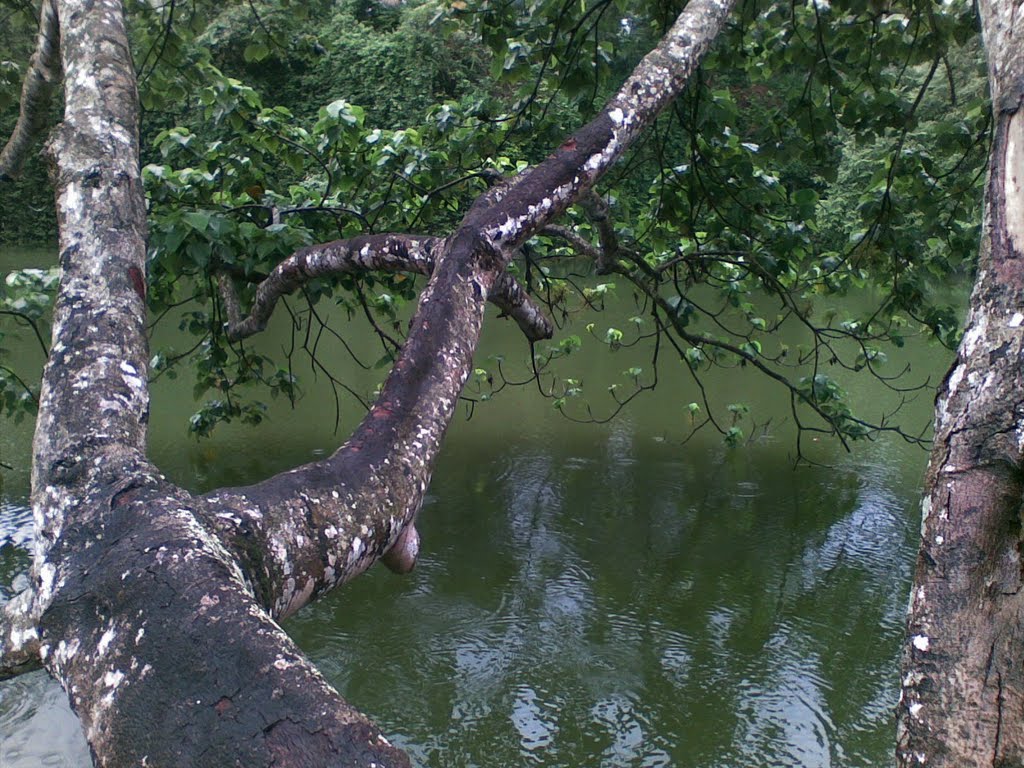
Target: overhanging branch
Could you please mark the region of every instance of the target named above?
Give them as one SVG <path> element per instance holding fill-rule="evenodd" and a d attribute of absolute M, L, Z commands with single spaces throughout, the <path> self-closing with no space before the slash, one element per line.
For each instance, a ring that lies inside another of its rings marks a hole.
<path fill-rule="evenodd" d="M 243 316 L 231 278 L 223 274 L 218 281 L 228 317 L 227 334 L 230 340 L 241 340 L 264 330 L 280 298 L 294 291 L 311 279 L 363 272 L 409 272 L 429 276 L 434 270 L 434 252 L 443 238 L 416 235 L 385 234 L 353 237 L 301 249 L 280 263 L 258 287 L 248 315 Z M 513 318 L 531 342 L 552 337 L 553 328 L 546 316 L 511 275 L 503 273 L 493 286 L 488 297 L 503 313 Z"/>
<path fill-rule="evenodd" d="M 52 0 L 44 0 L 41 7 L 39 28 L 36 49 L 31 58 L 22 88 L 19 118 L 6 145 L 0 153 L 0 180 L 7 180 L 16 177 L 20 172 L 31 145 L 43 130 L 50 100 L 60 77 L 59 42 L 59 32 L 56 8 Z"/>
<path fill-rule="evenodd" d="M 432 249 L 422 238 L 408 243 L 397 235 L 339 241 L 336 254 L 314 249 L 318 256 L 301 252 L 279 269 L 277 289 L 269 279 L 257 290 L 252 323 L 267 322 L 269 303 L 307 278 L 340 267 L 408 269 L 409 253 L 436 260 L 402 348 L 375 404 L 348 441 L 329 457 L 274 476 L 252 486 L 216 491 L 207 496 L 223 540 L 247 562 L 242 566 L 266 587 L 260 599 L 277 616 L 287 616 L 322 592 L 352 578 L 400 543 L 402 531 L 415 522 L 444 433 L 452 418 L 459 395 L 471 371 L 483 319 L 484 299 L 494 295 L 508 265 L 525 242 L 583 196 L 681 90 L 724 24 L 734 0 L 691 0 L 669 33 L 641 63 L 601 113 L 575 133 L 542 162 L 480 196 L 457 228 Z"/>
<path fill-rule="evenodd" d="M 549 224 L 542 229 L 540 233 L 546 235 L 558 238 L 564 241 L 577 252 L 598 262 L 604 257 L 601 250 L 593 243 L 572 229 L 562 225 Z"/>

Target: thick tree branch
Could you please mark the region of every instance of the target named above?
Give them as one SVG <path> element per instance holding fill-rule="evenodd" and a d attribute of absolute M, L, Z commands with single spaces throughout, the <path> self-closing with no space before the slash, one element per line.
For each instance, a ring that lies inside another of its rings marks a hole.
<path fill-rule="evenodd" d="M 597 118 L 575 134 L 544 162 L 482 195 L 455 232 L 437 249 L 436 264 L 411 322 L 408 337 L 375 405 L 348 441 L 334 455 L 248 487 L 216 491 L 207 497 L 227 545 L 239 554 L 259 596 L 278 617 L 298 610 L 316 595 L 359 574 L 383 555 L 419 539 L 403 533 L 418 513 L 442 439 L 470 370 L 482 323 L 484 303 L 497 284 L 508 263 L 526 239 L 563 212 L 588 189 L 682 88 L 724 23 L 732 0 L 692 0 L 664 40 L 643 60 L 621 90 Z"/>
<path fill-rule="evenodd" d="M 51 97 L 60 79 L 60 57 L 57 12 L 54 0 L 42 0 L 36 49 L 31 58 L 22 88 L 19 117 L 10 137 L 0 154 L 0 180 L 12 179 L 19 174 L 30 147 L 43 130 Z"/>
<path fill-rule="evenodd" d="M 664 107 L 682 92 L 689 78 L 723 27 L 735 0 L 691 0 L 663 39 L 639 64 L 621 88 L 596 117 L 570 137 L 545 161 L 516 177 L 510 189 L 497 187 L 488 194 L 486 205 L 474 206 L 463 225 L 478 228 L 488 247 L 507 260 L 526 239 L 557 217 L 591 187 L 653 122 Z"/>
<path fill-rule="evenodd" d="M 36 541 L 32 574 L 40 658 L 69 694 L 97 762 L 102 765 L 279 766 L 408 766 L 408 758 L 387 743 L 375 726 L 338 696 L 268 615 L 235 557 L 215 534 L 205 505 L 167 482 L 144 456 L 148 410 L 145 288 L 145 202 L 139 173 L 137 95 L 123 12 L 118 1 L 58 0 L 63 64 L 69 83 L 65 120 L 50 143 L 55 160 L 62 274 L 55 304 L 51 353 L 44 374 L 34 449 L 32 491 Z M 23 649 L 28 652 L 31 628 L 14 627 Z"/>
<path fill-rule="evenodd" d="M 227 306 L 229 322 L 228 335 L 232 340 L 242 339 L 264 330 L 279 299 L 291 293 L 312 279 L 359 272 L 412 272 L 429 275 L 432 265 L 431 249 L 438 242 L 439 238 L 425 236 L 386 234 L 362 236 L 311 246 L 299 250 L 276 266 L 268 277 L 259 284 L 248 315 L 243 318 L 237 298 L 233 296 L 228 278 L 220 279 L 221 292 Z"/>
<path fill-rule="evenodd" d="M 489 300 L 504 314 L 514 319 L 518 326 L 529 341 L 535 342 L 551 338 L 554 331 L 553 325 L 545 313 L 532 299 L 520 283 L 507 272 L 503 272 L 496 280 L 488 296 Z"/>
<path fill-rule="evenodd" d="M 280 263 L 258 287 L 248 315 L 244 317 L 231 278 L 223 274 L 219 279 L 220 292 L 228 315 L 227 336 L 233 340 L 242 339 L 264 330 L 279 299 L 315 278 L 362 272 L 409 272 L 429 276 L 434 270 L 434 250 L 441 244 L 442 238 L 417 235 L 384 234 L 362 236 L 303 248 Z M 510 275 L 505 275 L 496 284 L 489 298 L 503 313 L 512 317 L 531 342 L 552 337 L 553 327 L 542 311 Z"/>

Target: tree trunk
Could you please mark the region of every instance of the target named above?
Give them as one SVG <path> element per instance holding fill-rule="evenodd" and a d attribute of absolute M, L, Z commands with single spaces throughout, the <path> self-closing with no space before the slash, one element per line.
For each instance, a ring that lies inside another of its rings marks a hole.
<path fill-rule="evenodd" d="M 912 591 L 898 720 L 898 765 L 956 768 L 1024 766 L 1024 601 L 1021 553 L 1022 535 L 1021 514 L 1024 460 L 1024 111 L 1024 45 L 1014 34 L 1015 4 L 988 1 L 980 3 L 996 126 L 990 158 L 978 276 L 971 299 L 966 331 L 956 359 L 937 399 L 935 438 L 922 507 L 922 539 Z"/>
<path fill-rule="evenodd" d="M 545 327 L 504 270 L 520 245 L 587 191 L 679 92 L 724 23 L 733 0 L 692 0 L 659 47 L 650 53 L 603 111 L 535 168 L 480 198 L 456 231 L 433 246 L 431 278 L 420 299 L 406 343 L 373 408 L 350 439 L 330 457 L 244 488 L 223 489 L 197 498 L 168 482 L 145 457 L 148 410 L 145 292 L 145 205 L 139 173 L 135 82 L 120 0 L 56 0 L 67 99 L 65 119 L 49 146 L 56 168 L 62 275 L 55 309 L 52 352 L 45 371 L 34 449 L 33 500 L 36 528 L 32 590 L 7 606 L 0 630 L 0 669 L 22 666 L 34 653 L 63 685 L 84 727 L 96 764 L 111 766 L 406 766 L 409 759 L 331 688 L 276 623 L 321 593 L 356 576 L 382 557 L 398 571 L 409 569 L 419 540 L 413 527 L 440 445 L 472 363 L 487 300 L 493 293 L 527 330 Z M 392 259 L 419 246 L 392 236 L 330 246 L 348 269 L 353 257 Z M 274 290 L 284 290 L 320 256 L 306 252 L 269 278 L 260 311 L 272 311 Z M 254 317 L 230 325 L 255 330 L 264 319 Z"/>

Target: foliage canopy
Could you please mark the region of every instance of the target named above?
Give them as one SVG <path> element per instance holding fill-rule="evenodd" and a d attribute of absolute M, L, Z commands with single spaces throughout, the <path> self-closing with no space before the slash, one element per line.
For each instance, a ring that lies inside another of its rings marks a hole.
<path fill-rule="evenodd" d="M 853 415 L 844 397 L 843 376 L 862 371 L 899 387 L 911 386 L 886 365 L 886 349 L 923 328 L 948 347 L 956 344 L 958 320 L 949 286 L 969 272 L 977 242 L 982 170 L 988 147 L 989 117 L 973 8 L 968 2 L 867 2 L 784 4 L 746 1 L 687 90 L 638 147 L 604 181 L 593 200 L 532 240 L 513 269 L 559 323 L 584 310 L 629 304 L 628 311 L 535 346 L 529 372 L 556 407 L 571 418 L 602 418 L 654 383 L 667 350 L 699 381 L 708 366 L 756 367 L 789 390 L 796 423 L 849 440 L 894 428 L 883 415 Z M 679 12 L 680 2 L 430 0 L 393 6 L 368 0 L 313 3 L 269 0 L 256 4 L 139 4 L 133 8 L 136 65 L 141 81 L 146 184 L 150 203 L 149 302 L 154 313 L 175 315 L 196 341 L 189 350 L 155 350 L 152 373 L 172 375 L 184 361 L 194 370 L 200 406 L 189 427 L 201 436 L 226 420 L 261 421 L 266 393 L 293 398 L 301 391 L 291 362 L 227 340 L 215 276 L 228 274 L 246 303 L 260 279 L 297 248 L 363 232 L 446 232 L 487 185 L 535 163 L 597 109 Z M 319 304 L 332 301 L 352 318 L 365 317 L 382 341 L 382 368 L 401 344 L 403 305 L 415 299 L 418 282 L 404 275 L 366 276 L 311 282 L 290 307 L 297 332 L 320 324 Z M 617 348 L 644 342 L 654 350 L 649 366 L 630 366 L 605 394 L 585 390 L 564 359 L 583 343 Z M 686 411 L 690 428 L 714 427 L 731 443 L 742 441 L 746 405 L 718 403 L 704 389 Z M 21 272 L 7 279 L 2 310 L 34 325 L 41 322 L 50 278 Z M 31 386 L 0 370 L 5 412 L 32 407 Z M 499 365 L 477 369 L 478 400 L 509 383 Z M 0 105 L 16 102 L 17 62 L 0 67 Z M 852 314 L 840 299 L 855 290 L 877 298 L 870 310 Z M 806 344 L 790 350 L 776 332 L 793 324 L 806 328 Z M 33 25 L 22 20 L 6 32 L 16 52 Z M 14 21 L 30 18 L 10 0 L 4 12 Z"/>

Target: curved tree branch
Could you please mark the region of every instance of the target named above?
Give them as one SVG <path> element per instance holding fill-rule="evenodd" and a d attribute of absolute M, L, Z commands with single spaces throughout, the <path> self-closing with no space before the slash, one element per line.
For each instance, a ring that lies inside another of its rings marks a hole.
<path fill-rule="evenodd" d="M 32 495 L 36 533 L 32 580 L 41 659 L 69 694 L 94 754 L 101 765 L 367 765 L 408 766 L 408 759 L 386 741 L 375 726 L 336 693 L 266 612 L 232 552 L 215 536 L 202 503 L 168 482 L 144 457 L 148 417 L 146 306 L 144 290 L 146 210 L 139 169 L 137 96 L 123 13 L 118 3 L 58 0 L 64 70 L 75 87 L 67 93 L 65 120 L 50 144 L 56 163 L 61 278 L 55 303 L 51 355 L 44 372 L 33 458 Z"/>
<path fill-rule="evenodd" d="M 31 58 L 22 88 L 19 118 L 6 145 L 0 153 L 0 180 L 12 179 L 18 175 L 30 148 L 45 126 L 46 116 L 52 95 L 60 79 L 60 57 L 58 23 L 56 6 L 53 0 L 42 0 L 36 49 Z"/>
<path fill-rule="evenodd" d="M 555 224 L 549 224 L 541 229 L 540 234 L 556 237 L 563 240 L 572 248 L 581 254 L 598 262 L 604 257 L 602 250 L 596 245 L 569 227 Z"/>
<path fill-rule="evenodd" d="M 383 234 L 361 236 L 303 248 L 280 263 L 267 278 L 260 283 L 248 315 L 243 317 L 239 301 L 230 277 L 226 275 L 219 276 L 219 288 L 228 316 L 227 335 L 230 340 L 244 339 L 264 330 L 279 299 L 315 278 L 362 272 L 409 272 L 429 276 L 434 270 L 434 251 L 442 242 L 442 238 L 414 235 Z M 550 338 L 554 332 L 551 323 L 512 276 L 504 273 L 488 297 L 504 314 L 513 317 L 530 342 Z"/>
<path fill-rule="evenodd" d="M 482 195 L 453 234 L 438 245 L 435 266 L 410 325 L 408 337 L 378 399 L 350 439 L 330 457 L 243 488 L 218 490 L 205 497 L 227 547 L 238 553 L 260 599 L 277 617 L 291 614 L 322 592 L 359 575 L 380 557 L 417 541 L 415 533 L 404 534 L 418 513 L 442 439 L 472 365 L 487 296 L 493 294 L 508 263 L 521 245 L 587 191 L 682 87 L 724 23 L 731 4 L 728 0 L 692 0 L 666 38 L 645 58 L 606 108 L 542 163 Z M 398 243 L 383 256 L 385 263 L 396 258 Z M 414 545 L 403 556 L 414 557 Z M 343 256 L 353 259 L 350 245 Z M 366 246 L 366 259 L 374 252 Z"/>

